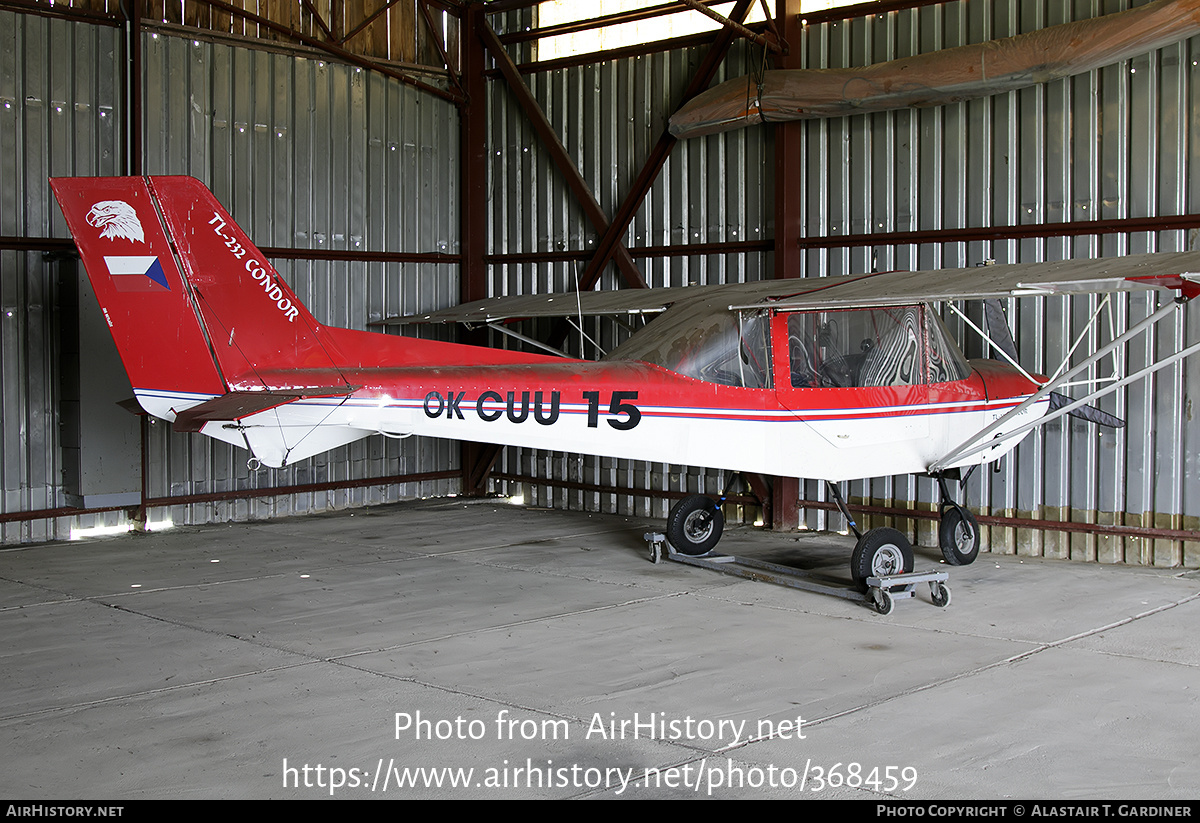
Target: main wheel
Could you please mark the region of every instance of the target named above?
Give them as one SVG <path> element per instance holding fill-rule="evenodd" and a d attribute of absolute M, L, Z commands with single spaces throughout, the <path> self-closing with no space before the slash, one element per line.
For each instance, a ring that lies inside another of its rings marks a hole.
<path fill-rule="evenodd" d="M 968 565 L 976 560 L 979 550 L 979 528 L 976 520 L 970 512 L 960 506 L 947 509 L 941 520 L 939 528 L 939 544 L 947 564 L 955 566 Z"/>
<path fill-rule="evenodd" d="M 895 529 L 880 527 L 866 532 L 858 542 L 851 558 L 851 567 L 852 577 L 855 583 L 862 586 L 867 578 L 898 575 L 912 571 L 914 567 L 914 557 L 910 543 L 904 535 Z"/>
<path fill-rule="evenodd" d="M 723 515 L 714 502 L 706 496 L 697 494 L 684 498 L 673 507 L 669 513 L 666 532 L 668 540 L 675 549 L 682 554 L 696 556 L 705 554 L 712 550 L 720 539 L 723 528 Z"/>

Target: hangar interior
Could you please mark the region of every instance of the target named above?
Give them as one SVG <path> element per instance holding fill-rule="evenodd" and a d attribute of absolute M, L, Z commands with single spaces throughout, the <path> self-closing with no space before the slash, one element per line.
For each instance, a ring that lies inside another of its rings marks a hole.
<path fill-rule="evenodd" d="M 1200 213 L 1193 163 L 1200 155 L 1200 40 L 1194 37 L 1070 77 L 963 102 L 744 128 L 678 141 L 666 130 L 668 117 L 697 90 L 774 65 L 792 68 L 850 68 L 989 41 L 1146 5 L 1135 0 L 886 0 L 802 13 L 799 0 L 773 1 L 774 19 L 573 54 L 551 52 L 550 43 L 570 32 L 602 44 L 599 33 L 641 18 L 700 16 L 695 3 L 676 2 L 569 23 L 547 23 L 536 0 L 263 1 L 171 0 L 0 0 L 0 387 L 4 544 L 64 539 L 87 528 L 257 520 L 446 495 L 518 494 L 534 506 L 663 517 L 674 498 L 722 489 L 726 476 L 706 469 L 429 439 L 368 439 L 279 470 L 249 470 L 244 451 L 116 409 L 130 393 L 88 294 L 48 177 L 191 174 L 208 185 L 321 322 L 348 328 L 489 296 L 721 283 L 1195 249 Z M 1048 424 L 991 471 L 978 472 L 966 486 L 965 503 L 980 514 L 985 551 L 1158 566 L 1200 566 L 1200 428 L 1191 394 L 1200 383 L 1200 359 L 1193 358 L 1101 401 L 1129 424 L 1113 433 L 1082 422 Z M 1011 300 L 1006 307 L 1025 366 L 1052 371 L 1099 302 L 1091 296 Z M 778 528 L 843 529 L 822 482 L 761 476 L 736 498 L 736 517 Z M 867 524 L 901 527 L 925 545 L 936 543 L 936 483 L 896 476 L 849 483 L 844 493 Z M 1130 367 L 1196 342 L 1200 320 L 1193 304 L 1183 320 L 1120 353 Z M 567 335 L 567 350 L 588 358 L 625 332 L 596 322 L 583 343 Z M 1146 296 L 1122 295 L 1113 304 L 1117 331 L 1148 313 Z M 741 0 L 716 6 L 733 21 L 746 19 L 761 3 Z M 970 357 L 985 354 L 960 320 L 948 321 Z M 558 330 L 530 322 L 525 335 L 549 340 Z M 493 333 L 492 345 L 523 345 Z"/>

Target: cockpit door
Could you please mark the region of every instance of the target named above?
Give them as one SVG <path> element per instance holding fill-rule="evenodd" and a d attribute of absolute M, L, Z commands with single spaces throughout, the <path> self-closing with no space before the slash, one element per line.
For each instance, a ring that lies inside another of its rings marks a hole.
<path fill-rule="evenodd" d="M 805 421 L 832 445 L 842 448 L 895 444 L 899 447 L 928 437 L 931 394 L 928 379 L 927 338 L 923 305 L 868 309 L 780 312 L 773 317 L 772 330 L 777 398 L 780 404 Z"/>

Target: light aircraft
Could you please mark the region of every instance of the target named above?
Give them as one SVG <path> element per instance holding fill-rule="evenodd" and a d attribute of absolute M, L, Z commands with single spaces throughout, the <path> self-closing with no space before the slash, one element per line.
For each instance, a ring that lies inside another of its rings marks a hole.
<path fill-rule="evenodd" d="M 970 563 L 978 551 L 977 525 L 968 511 L 950 499 L 944 480 L 1003 456 L 1037 425 L 1083 408 L 1092 400 L 1200 350 L 1198 342 L 1128 376 L 1113 375 L 1078 401 L 1054 393 L 1128 341 L 1180 311 L 1200 291 L 1200 252 L 922 272 L 896 272 L 715 286 L 498 298 L 400 320 L 479 323 L 517 335 L 506 323 L 518 318 L 605 315 L 654 318 L 597 362 L 330 327 L 319 323 L 201 182 L 187 177 L 57 178 L 52 184 L 142 409 L 183 431 L 197 432 L 249 449 L 253 462 L 277 468 L 373 434 L 400 437 L 414 434 L 830 481 L 838 502 L 837 481 L 909 473 L 932 474 L 942 484 L 941 549 L 950 564 Z M 1064 364 L 1050 379 L 1021 369 L 997 303 L 991 306 L 988 338 L 1004 360 L 966 360 L 931 305 L 1009 297 L 1144 289 L 1163 291 L 1170 299 L 1077 365 Z M 721 536 L 723 517 L 711 497 L 691 494 L 671 509 L 666 536 L 680 553 L 699 555 L 711 551 Z M 860 535 L 850 563 L 854 580 L 913 571 L 912 547 L 900 532 L 882 527 Z"/>

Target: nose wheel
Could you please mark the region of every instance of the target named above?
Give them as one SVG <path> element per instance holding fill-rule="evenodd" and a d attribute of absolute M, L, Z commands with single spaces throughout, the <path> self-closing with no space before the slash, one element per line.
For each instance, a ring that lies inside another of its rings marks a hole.
<path fill-rule="evenodd" d="M 979 550 L 979 526 L 974 516 L 966 509 L 957 505 L 950 505 L 944 508 L 939 527 L 939 545 L 947 564 L 956 566 L 969 565 L 976 560 Z"/>
<path fill-rule="evenodd" d="M 930 587 L 930 600 L 936 606 L 944 608 L 950 604 L 950 592 L 945 584 L 948 577 L 947 572 L 914 573 L 914 555 L 910 543 L 903 533 L 891 528 L 882 527 L 868 530 L 859 539 L 851 558 L 851 573 L 857 587 L 867 593 L 868 603 L 882 616 L 892 612 L 897 601 L 913 597 L 917 583 L 928 583 Z"/>

